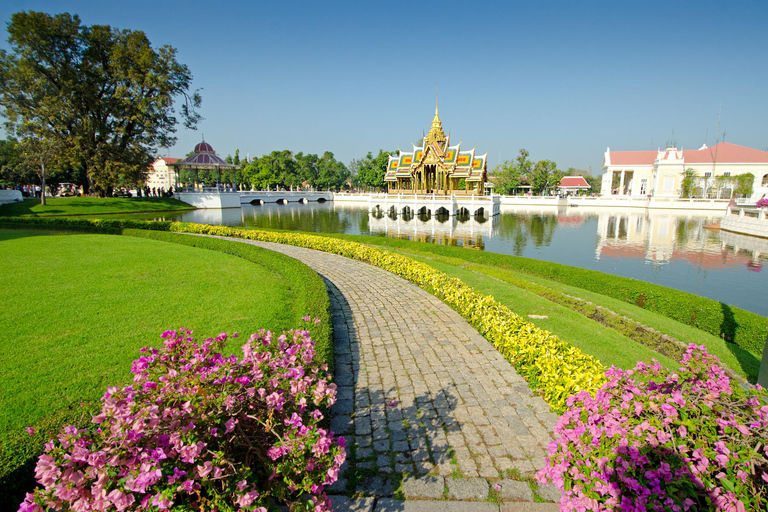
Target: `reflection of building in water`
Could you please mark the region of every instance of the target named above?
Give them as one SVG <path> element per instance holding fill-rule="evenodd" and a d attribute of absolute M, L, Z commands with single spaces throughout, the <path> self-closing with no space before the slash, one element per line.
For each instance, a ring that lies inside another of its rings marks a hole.
<path fill-rule="evenodd" d="M 604 212 L 597 212 L 598 220 L 596 251 L 596 258 L 639 258 L 655 264 L 665 264 L 674 260 L 685 261 L 699 268 L 712 270 L 745 265 L 760 259 L 762 252 L 754 244 L 741 246 L 737 244 L 725 242 L 729 234 L 721 231 L 719 241 L 717 234 L 704 228 L 715 220 L 712 216 L 690 215 L 684 216 L 667 213 L 656 213 L 652 211 L 624 212 Z M 735 251 L 729 248 L 735 246 L 751 249 L 748 251 Z M 753 237 L 741 237 L 749 240 Z"/>
<path fill-rule="evenodd" d="M 483 237 L 492 236 L 497 229 L 497 222 L 496 217 L 485 218 L 481 217 L 433 216 L 414 216 L 400 215 L 394 216 L 370 213 L 368 226 L 371 234 L 382 233 L 387 236 L 448 245 L 455 245 L 469 247 L 484 248 Z"/>

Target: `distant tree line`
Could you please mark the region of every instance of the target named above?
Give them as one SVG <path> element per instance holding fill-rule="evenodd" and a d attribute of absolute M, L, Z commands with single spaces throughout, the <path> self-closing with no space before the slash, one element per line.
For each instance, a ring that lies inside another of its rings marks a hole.
<path fill-rule="evenodd" d="M 251 159 L 240 159 L 240 150 L 236 150 L 234 156 L 229 155 L 224 159 L 229 163 L 239 166 L 239 169 L 215 170 L 180 170 L 180 183 L 220 183 L 236 186 L 242 190 L 274 190 L 278 189 L 293 190 L 305 189 L 338 191 L 343 190 L 378 190 L 384 188 L 384 176 L 390 153 L 380 150 L 376 157 L 370 152 L 363 158 L 353 160 L 348 166 L 337 160 L 332 152 L 326 151 L 320 156 L 314 154 L 294 153 L 288 150 L 276 151 Z"/>
<path fill-rule="evenodd" d="M 535 162 L 529 159 L 529 152 L 521 148 L 517 157 L 513 160 L 506 161 L 497 166 L 490 174 L 493 178 L 496 193 L 506 195 L 524 194 L 530 191 L 534 195 L 545 195 L 555 191 L 564 176 L 582 176 L 591 187 L 590 192 L 595 193 L 600 192 L 602 178 L 593 176 L 589 171 L 576 169 L 571 167 L 564 171 L 557 168 L 557 164 L 550 160 L 540 160 Z"/>

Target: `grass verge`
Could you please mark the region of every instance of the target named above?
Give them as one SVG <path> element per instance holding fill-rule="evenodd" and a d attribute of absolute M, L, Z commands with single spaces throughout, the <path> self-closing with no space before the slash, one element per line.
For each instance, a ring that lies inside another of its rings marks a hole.
<path fill-rule="evenodd" d="M 321 236 L 328 236 L 375 246 L 394 251 L 406 251 L 410 253 L 418 253 L 431 257 L 435 256 L 460 259 L 465 264 L 478 264 L 516 272 L 530 280 L 543 279 L 577 288 L 639 307 L 693 327 L 738 346 L 756 355 L 762 354 L 768 328 L 768 318 L 710 299 L 658 285 L 632 279 L 545 261 L 482 251 L 471 251 L 464 248 L 410 241 L 393 238 L 356 235 L 331 235 L 315 234 Z"/>
<path fill-rule="evenodd" d="M 46 205 L 41 205 L 39 199 L 27 199 L 21 202 L 0 205 L 0 217 L 42 217 L 132 213 L 146 212 L 194 210 L 195 208 L 188 204 L 172 198 L 106 198 L 84 197 L 73 197 L 69 198 L 46 198 Z"/>

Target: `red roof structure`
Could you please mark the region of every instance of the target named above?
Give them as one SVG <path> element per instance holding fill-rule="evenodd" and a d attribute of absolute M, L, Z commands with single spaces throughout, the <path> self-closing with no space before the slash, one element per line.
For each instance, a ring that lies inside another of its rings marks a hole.
<path fill-rule="evenodd" d="M 691 164 L 732 163 L 768 163 L 768 152 L 729 143 L 723 142 L 710 147 L 703 147 L 697 150 L 678 150 L 682 155 L 685 162 Z M 653 151 L 610 151 L 610 164 L 614 166 L 637 165 L 645 165 L 652 166 L 661 152 Z"/>
<path fill-rule="evenodd" d="M 584 177 L 580 176 L 566 176 L 561 179 L 559 186 L 561 188 L 587 189 L 592 188 L 586 181 Z"/>
<path fill-rule="evenodd" d="M 166 164 L 174 163 L 180 160 L 180 158 L 162 157 L 159 158 L 163 160 L 167 163 Z"/>
<path fill-rule="evenodd" d="M 610 154 L 611 165 L 647 165 L 652 166 L 654 163 L 658 153 L 657 151 L 611 151 Z"/>

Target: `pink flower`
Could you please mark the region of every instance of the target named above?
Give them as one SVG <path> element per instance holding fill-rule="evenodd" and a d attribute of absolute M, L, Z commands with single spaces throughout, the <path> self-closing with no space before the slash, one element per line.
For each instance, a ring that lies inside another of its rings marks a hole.
<path fill-rule="evenodd" d="M 26 427 L 24 430 L 31 436 L 35 434 L 35 428 L 31 427 Z"/>

